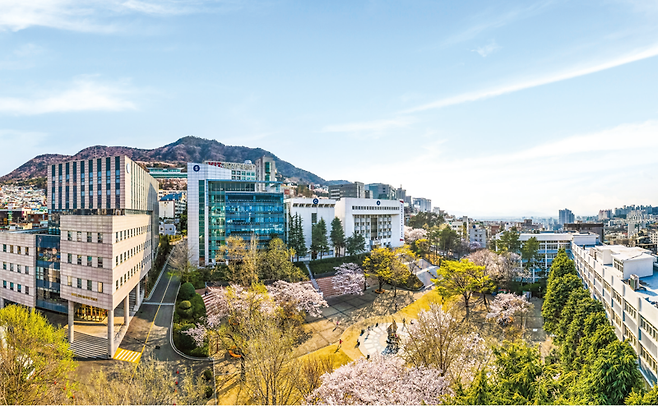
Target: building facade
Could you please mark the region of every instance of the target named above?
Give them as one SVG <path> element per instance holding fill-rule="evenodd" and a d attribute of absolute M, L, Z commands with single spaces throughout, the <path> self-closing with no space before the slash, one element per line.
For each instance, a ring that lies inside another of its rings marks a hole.
<path fill-rule="evenodd" d="M 655 272 L 656 257 L 646 250 L 640 248 L 610 245 L 591 247 L 578 246 L 574 241 L 572 248 L 573 256 L 578 272 L 592 296 L 603 303 L 606 313 L 620 340 L 627 339 L 637 354 L 640 370 L 649 383 L 655 384 L 658 376 L 658 276 Z"/>
<path fill-rule="evenodd" d="M 368 184 L 364 187 L 371 192 L 370 198 L 384 200 L 398 200 L 396 196 L 397 194 L 396 189 L 392 186 L 387 184 L 379 183 L 374 183 L 372 184 Z"/>
<path fill-rule="evenodd" d="M 260 247 L 265 247 L 274 236 L 285 240 L 285 231 L 286 217 L 283 201 L 283 195 L 277 182 L 256 181 L 256 166 L 249 163 L 242 164 L 212 161 L 204 163 L 188 163 L 188 246 L 192 262 L 201 266 L 223 260 L 225 253 L 224 245 L 229 236 L 238 236 L 248 241 L 257 237 Z M 259 192 L 258 183 L 264 183 L 266 192 Z"/>
<path fill-rule="evenodd" d="M 485 227 L 479 225 L 473 224 L 469 229 L 469 241 L 471 245 L 477 244 L 481 248 L 486 248 L 487 244 L 487 233 Z"/>
<path fill-rule="evenodd" d="M 273 158 L 264 156 L 256 160 L 255 164 L 256 168 L 256 180 L 261 181 L 261 183 L 258 183 L 257 188 L 259 192 L 277 192 L 277 190 L 268 190 L 268 186 L 276 188 L 278 184 L 269 182 L 277 182 L 277 173 L 276 164 Z"/>
<path fill-rule="evenodd" d="M 337 185 L 330 185 L 328 188 L 329 198 L 336 200 L 344 198 L 362 198 L 362 199 L 366 197 L 365 186 L 362 182 L 354 182 L 352 183 L 348 183 Z"/>
<path fill-rule="evenodd" d="M 345 198 L 335 202 L 335 214 L 342 222 L 346 238 L 355 233 L 365 236 L 367 250 L 377 247 L 398 247 L 404 245 L 404 205 L 402 201 L 389 200 Z"/>
<path fill-rule="evenodd" d="M 69 340 L 73 343 L 75 335 L 74 323 L 76 319 L 92 320 L 107 324 L 108 357 L 113 357 L 115 347 L 114 310 L 123 302 L 124 330 L 128 326 L 131 315 L 140 304 L 143 296 L 143 286 L 155 255 L 158 242 L 158 184 L 145 170 L 125 156 L 115 156 L 62 162 L 48 167 L 48 206 L 50 210 L 48 228 L 19 233 L 0 233 L 0 243 L 9 248 L 0 255 L 7 264 L 8 275 L 3 268 L 2 281 L 9 288 L 0 290 L 3 305 L 8 301 L 25 305 L 68 314 Z M 131 292 L 134 298 L 131 306 L 129 299 Z"/>
<path fill-rule="evenodd" d="M 421 198 L 413 198 L 413 206 L 415 211 L 418 212 L 430 212 L 432 209 L 431 199 Z"/>
<path fill-rule="evenodd" d="M 285 200 L 286 210 L 288 214 L 288 222 L 296 215 L 302 220 L 302 228 L 306 246 L 308 249 L 311 245 L 312 227 L 322 219 L 324 220 L 327 226 L 327 236 L 328 240 L 331 229 L 331 223 L 336 216 L 335 212 L 336 200 L 330 199 L 306 198 L 293 198 Z M 288 230 L 291 228 L 288 224 Z"/>
<path fill-rule="evenodd" d="M 563 225 L 567 223 L 574 223 L 575 221 L 575 217 L 571 210 L 565 208 L 565 209 L 559 211 L 558 221 L 560 225 Z"/>

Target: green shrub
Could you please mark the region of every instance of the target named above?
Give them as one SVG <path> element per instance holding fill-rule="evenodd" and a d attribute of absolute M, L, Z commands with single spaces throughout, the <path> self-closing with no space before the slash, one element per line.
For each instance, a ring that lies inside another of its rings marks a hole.
<path fill-rule="evenodd" d="M 345 263 L 354 263 L 361 266 L 367 254 L 359 254 L 359 255 L 339 257 L 338 258 L 334 257 L 311 261 L 309 262 L 309 266 L 311 270 L 315 276 L 324 274 L 335 273 L 334 267 L 337 267 Z"/>
<path fill-rule="evenodd" d="M 190 301 L 192 305 L 193 313 L 193 317 L 196 321 L 200 318 L 206 315 L 206 312 L 205 305 L 201 296 L 201 295 L 194 293 L 196 294 L 192 297 Z"/>
<path fill-rule="evenodd" d="M 192 283 L 186 282 L 181 287 L 179 291 L 178 298 L 178 300 L 185 301 L 187 301 L 191 299 L 191 298 L 195 293 L 195 289 Z"/>
<path fill-rule="evenodd" d="M 212 379 L 213 375 L 212 370 L 210 369 L 206 369 L 203 374 L 203 376 L 206 381 L 210 381 Z"/>
<path fill-rule="evenodd" d="M 183 332 L 195 327 L 195 324 L 185 324 L 180 327 L 179 334 L 180 350 L 192 350 L 196 347 L 196 343 L 193 338 Z"/>
<path fill-rule="evenodd" d="M 188 319 L 192 317 L 194 310 L 190 301 L 186 300 L 184 300 L 179 303 L 176 310 L 180 317 L 184 319 Z"/>

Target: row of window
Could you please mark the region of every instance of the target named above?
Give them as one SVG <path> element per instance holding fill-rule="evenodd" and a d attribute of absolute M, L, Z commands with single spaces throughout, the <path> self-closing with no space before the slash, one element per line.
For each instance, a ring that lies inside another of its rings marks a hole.
<path fill-rule="evenodd" d="M 658 330 L 650 323 L 643 317 L 641 317 L 641 328 L 650 336 L 655 340 L 658 341 Z"/>
<path fill-rule="evenodd" d="M 3 270 L 8 270 L 12 272 L 16 271 L 18 273 L 24 273 L 28 275 L 29 275 L 30 271 L 30 267 L 28 266 L 23 266 L 19 264 L 15 264 L 11 263 L 3 262 L 2 267 Z"/>
<path fill-rule="evenodd" d="M 83 289 L 83 285 L 86 290 L 93 291 L 92 287 L 93 281 L 89 280 L 85 280 L 83 284 L 83 278 L 75 278 L 76 280 L 76 287 L 79 289 Z M 103 293 L 103 283 L 101 282 L 96 282 L 96 291 L 99 293 Z M 71 287 L 73 286 L 72 281 L 73 283 L 73 277 L 71 276 L 67 276 L 67 285 Z"/>
<path fill-rule="evenodd" d="M 20 293 L 24 293 L 29 296 L 29 286 L 24 286 L 24 287 L 20 284 L 14 284 L 14 282 L 8 282 L 4 280 L 3 281 L 3 288 L 7 289 L 8 288 L 13 291 L 15 290 L 16 291 Z"/>
<path fill-rule="evenodd" d="M 655 374 L 656 373 L 658 372 L 658 365 L 655 360 L 653 356 L 652 357 L 645 348 L 641 345 L 640 348 L 640 355 L 641 357 L 652 370 Z"/>
<path fill-rule="evenodd" d="M 86 238 L 86 242 L 90 243 L 93 242 L 99 243 L 103 243 L 103 233 L 84 232 Z M 74 241 L 83 242 L 83 231 L 67 231 L 67 241 Z M 93 237 L 95 233 L 95 238 Z"/>
<path fill-rule="evenodd" d="M 68 253 L 67 256 L 67 263 L 72 264 L 83 265 L 83 256 L 81 255 L 75 255 L 75 263 L 73 258 L 74 254 Z M 103 268 L 104 262 L 102 257 L 96 257 L 96 268 Z M 93 256 L 86 256 L 86 260 L 84 264 L 89 267 L 93 267 Z"/>
<path fill-rule="evenodd" d="M 387 206 L 352 206 L 352 210 L 395 210 L 395 211 L 399 210 L 399 207 Z"/>
<path fill-rule="evenodd" d="M 23 254 L 25 255 L 29 255 L 29 247 L 22 247 L 17 245 L 15 246 L 13 245 L 3 244 L 3 252 L 14 253 L 21 255 Z"/>
<path fill-rule="evenodd" d="M 130 238 L 146 233 L 150 230 L 150 224 L 149 226 L 145 226 L 133 228 L 121 231 L 115 232 L 115 242 L 119 242 L 124 240 Z"/>
<path fill-rule="evenodd" d="M 144 251 L 145 247 L 146 247 L 146 243 L 142 243 L 135 247 L 130 249 L 115 257 L 115 266 L 117 266 L 121 264 L 125 261 L 131 258 L 135 255 L 136 255 L 140 252 Z"/>
<path fill-rule="evenodd" d="M 118 290 L 120 286 L 121 286 L 136 274 L 141 268 L 141 263 L 138 263 L 137 265 L 130 269 L 130 270 L 117 280 L 115 281 L 116 289 Z"/>

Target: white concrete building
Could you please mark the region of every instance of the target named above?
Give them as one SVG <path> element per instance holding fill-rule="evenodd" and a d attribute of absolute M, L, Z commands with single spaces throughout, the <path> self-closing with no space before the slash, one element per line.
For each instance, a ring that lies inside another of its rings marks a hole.
<path fill-rule="evenodd" d="M 478 243 L 481 248 L 486 248 L 487 244 L 487 233 L 486 228 L 479 225 L 473 224 L 469 229 L 469 240 L 470 244 Z"/>
<path fill-rule="evenodd" d="M 323 218 L 327 226 L 327 236 L 328 240 L 331 229 L 331 223 L 336 216 L 335 207 L 337 201 L 332 199 L 304 198 L 291 198 L 284 201 L 288 215 L 288 220 L 296 215 L 301 216 L 303 232 L 307 249 L 311 246 L 312 226 L 316 224 Z"/>
<path fill-rule="evenodd" d="M 574 242 L 571 247 L 578 272 L 594 298 L 601 301 L 619 339 L 628 339 L 637 354 L 641 371 L 648 382 L 655 385 L 658 374 L 658 276 L 656 272 L 656 258 L 649 251 L 637 247 L 613 246 L 580 247 Z"/>
<path fill-rule="evenodd" d="M 355 233 L 364 235 L 366 242 L 366 249 L 370 250 L 375 247 L 398 247 L 404 245 L 404 205 L 403 201 L 350 198 L 342 198 L 336 202 L 335 215 L 343 222 L 346 238 Z"/>

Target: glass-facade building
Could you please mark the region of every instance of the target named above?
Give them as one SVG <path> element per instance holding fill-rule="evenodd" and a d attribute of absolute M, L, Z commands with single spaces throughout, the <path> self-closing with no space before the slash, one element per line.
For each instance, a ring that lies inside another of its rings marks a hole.
<path fill-rule="evenodd" d="M 227 238 L 233 236 L 249 241 L 253 238 L 258 239 L 259 248 L 265 248 L 271 239 L 278 238 L 286 241 L 285 227 L 286 223 L 285 207 L 283 201 L 284 197 L 277 182 L 266 182 L 268 192 L 261 192 L 259 186 L 262 181 L 256 181 L 252 176 L 253 170 L 250 164 L 223 163 L 227 167 L 214 165 L 188 163 L 188 244 L 193 261 L 202 265 L 223 261 L 226 251 L 224 246 Z"/>

